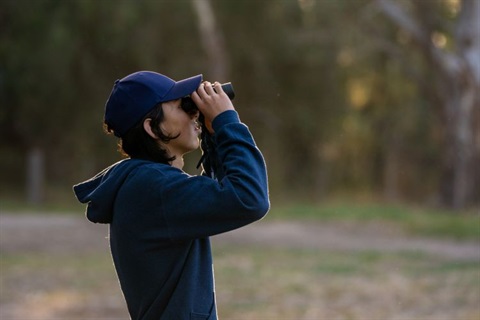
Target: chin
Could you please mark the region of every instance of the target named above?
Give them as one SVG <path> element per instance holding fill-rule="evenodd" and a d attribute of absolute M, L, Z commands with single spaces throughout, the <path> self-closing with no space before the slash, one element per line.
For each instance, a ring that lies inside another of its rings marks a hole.
<path fill-rule="evenodd" d="M 198 137 L 195 141 L 194 146 L 194 150 L 191 151 L 193 151 L 199 148 L 200 146 L 200 140 Z"/>
<path fill-rule="evenodd" d="M 196 143 L 191 145 L 188 149 L 189 150 L 186 150 L 185 154 L 188 153 L 192 152 L 198 149 L 199 149 L 200 145 L 200 143 L 198 142 Z"/>

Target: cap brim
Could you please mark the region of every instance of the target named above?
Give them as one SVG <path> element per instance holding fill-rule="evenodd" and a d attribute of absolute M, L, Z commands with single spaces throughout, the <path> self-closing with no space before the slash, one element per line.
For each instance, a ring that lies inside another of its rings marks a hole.
<path fill-rule="evenodd" d="M 164 101 L 176 100 L 184 97 L 189 95 L 193 92 L 196 91 L 203 79 L 203 75 L 201 74 L 189 78 L 178 81 L 175 84 L 169 91 L 162 99 Z"/>

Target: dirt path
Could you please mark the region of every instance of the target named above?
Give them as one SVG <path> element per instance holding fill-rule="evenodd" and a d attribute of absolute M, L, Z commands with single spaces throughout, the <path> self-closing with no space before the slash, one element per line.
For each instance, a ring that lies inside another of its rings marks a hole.
<path fill-rule="evenodd" d="M 308 248 L 325 250 L 346 251 L 365 251 L 394 252 L 403 251 L 423 253 L 438 256 L 445 259 L 460 260 L 480 260 L 480 244 L 472 241 L 464 241 L 442 240 L 408 236 L 397 229 L 375 224 L 355 225 L 332 223 L 314 223 L 286 221 L 272 221 L 268 219 L 235 231 L 213 237 L 213 244 L 252 244 L 270 247 Z M 108 228 L 104 225 L 95 225 L 88 222 L 83 216 L 30 213 L 15 214 L 2 212 L 0 216 L 0 252 L 7 253 L 12 252 L 41 252 L 58 254 L 76 252 L 99 252 L 108 250 Z"/>

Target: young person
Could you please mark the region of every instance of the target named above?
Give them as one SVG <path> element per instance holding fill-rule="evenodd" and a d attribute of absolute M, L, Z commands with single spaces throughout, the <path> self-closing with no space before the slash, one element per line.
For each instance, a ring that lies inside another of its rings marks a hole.
<path fill-rule="evenodd" d="M 87 204 L 86 216 L 92 222 L 110 224 L 110 248 L 118 277 L 132 319 L 217 319 L 212 256 L 209 237 L 241 227 L 263 218 L 269 209 L 267 178 L 265 162 L 247 127 L 241 123 L 232 103 L 218 82 L 202 82 L 202 76 L 198 75 L 177 82 L 161 74 L 149 71 L 139 71 L 116 81 L 105 107 L 105 127 L 120 139 L 121 151 L 129 157 L 114 164 L 88 180 L 73 187 L 79 201 Z M 203 114 L 206 131 L 202 136 L 202 148 L 208 149 L 204 170 L 215 175 L 215 179 L 205 175 L 193 176 L 182 171 L 183 155 L 198 148 L 202 129 L 198 121 L 199 113 Z M 182 98 L 190 96 L 200 111 L 185 110 L 182 106 Z"/>

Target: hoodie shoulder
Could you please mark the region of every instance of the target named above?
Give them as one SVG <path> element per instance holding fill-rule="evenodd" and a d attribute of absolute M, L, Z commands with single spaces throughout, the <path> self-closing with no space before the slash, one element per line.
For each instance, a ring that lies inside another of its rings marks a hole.
<path fill-rule="evenodd" d="M 96 223 L 111 223 L 113 214 L 113 205 L 118 191 L 122 186 L 128 176 L 142 166 L 155 165 L 152 162 L 143 160 L 133 159 L 129 159 L 120 161 L 105 169 L 90 179 L 73 186 L 73 190 L 79 202 L 87 204 L 87 210 L 86 215 L 89 220 Z"/>

